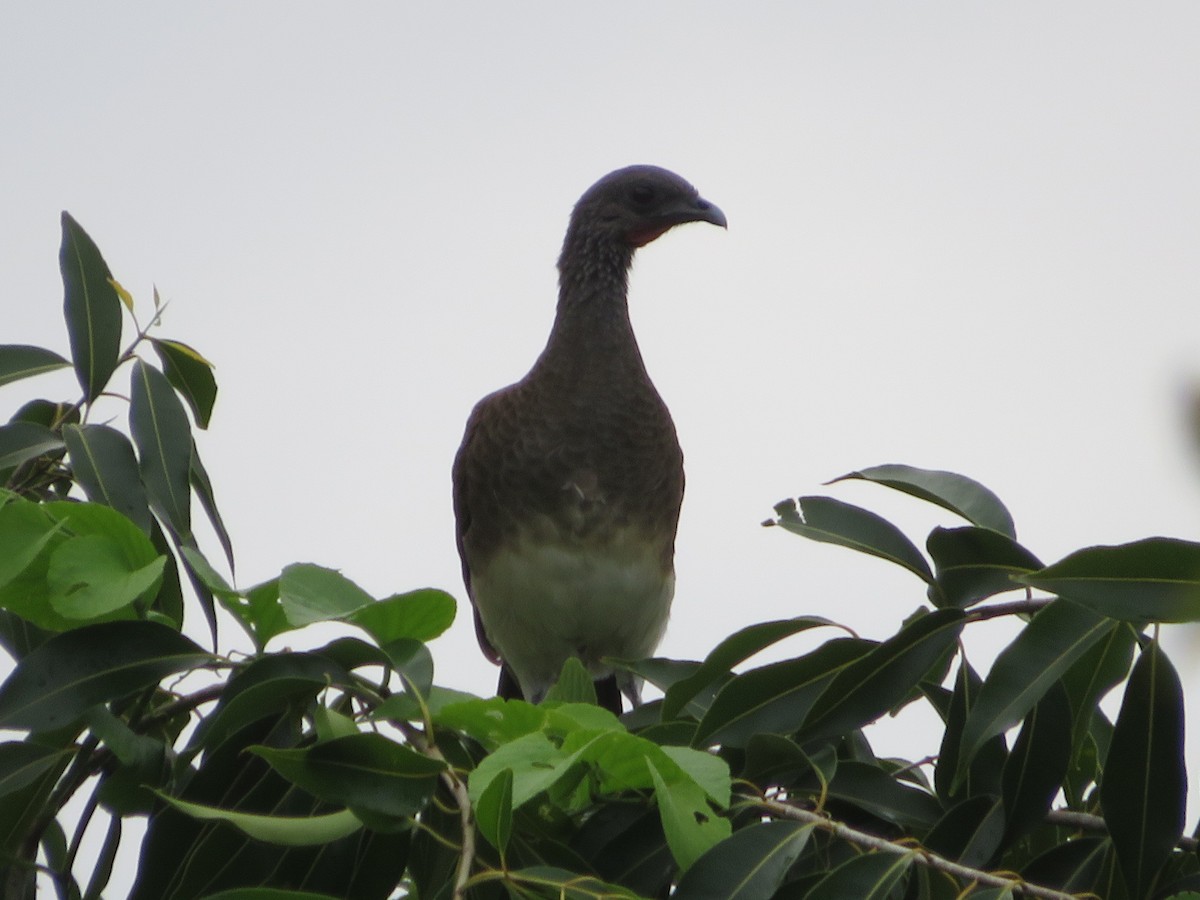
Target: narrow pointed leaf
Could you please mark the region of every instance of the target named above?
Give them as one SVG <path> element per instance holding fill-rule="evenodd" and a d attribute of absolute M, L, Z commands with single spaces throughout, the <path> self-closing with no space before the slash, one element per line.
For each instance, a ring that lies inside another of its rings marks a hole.
<path fill-rule="evenodd" d="M 0 385 L 69 366 L 70 362 L 57 353 L 44 348 L 28 345 L 11 345 L 0 345 Z"/>
<path fill-rule="evenodd" d="M 850 897 L 859 900 L 887 900 L 908 870 L 913 858 L 912 854 L 898 854 L 875 852 L 855 857 L 838 866 L 813 886 L 805 896 L 805 900 L 845 900 Z"/>
<path fill-rule="evenodd" d="M 0 471 L 14 467 L 39 456 L 61 450 L 64 446 L 61 438 L 45 425 L 28 422 L 14 422 L 0 427 Z"/>
<path fill-rule="evenodd" d="M 1005 842 L 1011 842 L 1043 821 L 1067 773 L 1071 754 L 1071 711 L 1066 692 L 1060 683 L 1055 683 L 1046 693 L 1026 718 L 1003 769 L 1002 782 L 1004 814 L 1006 823 Z"/>
<path fill-rule="evenodd" d="M 40 730 L 50 730 L 74 723 L 94 704 L 118 698 L 131 692 L 158 683 L 163 677 L 204 664 L 212 657 L 187 638 L 168 627 L 151 622 L 127 621 L 87 626 L 55 636 L 25 657 L 0 689 L 0 727 Z"/>
<path fill-rule="evenodd" d="M 225 554 L 231 573 L 236 572 L 231 539 L 216 504 L 211 480 L 204 466 L 197 447 L 193 440 L 190 475 L 191 483 L 197 497 L 208 518 Z"/>
<path fill-rule="evenodd" d="M 840 734 L 873 721 L 898 704 L 910 693 L 919 680 L 957 640 L 963 626 L 964 614 L 956 609 L 943 609 L 917 618 L 904 627 L 900 632 L 842 670 L 830 683 L 812 706 L 801 730 L 801 738 L 808 740 Z"/>
<path fill-rule="evenodd" d="M 0 744 L 0 798 L 10 795 L 31 784 L 53 767 L 74 755 L 68 750 L 42 746 L 31 742 L 8 741 Z"/>
<path fill-rule="evenodd" d="M 150 514 L 148 500 L 132 445 L 124 434 L 106 425 L 65 425 L 62 431 L 74 474 L 90 500 L 107 505 L 119 511 L 146 532 L 150 532 Z"/>
<path fill-rule="evenodd" d="M 225 822 L 238 828 L 251 837 L 267 843 L 297 847 L 331 843 L 362 828 L 362 822 L 348 810 L 327 814 L 302 817 L 272 816 L 237 812 L 189 802 L 177 798 L 161 795 L 166 802 L 187 815 L 200 820 Z"/>
<path fill-rule="evenodd" d="M 1013 577 L 1032 573 L 1044 565 L 1031 553 L 1006 535 L 990 529 L 967 526 L 953 529 L 935 528 L 928 536 L 926 547 L 934 563 L 939 595 L 948 606 L 965 607 L 999 593 L 1025 588 Z"/>
<path fill-rule="evenodd" d="M 1187 787 L 1184 753 L 1184 707 L 1182 687 L 1177 672 L 1157 641 L 1153 641 L 1141 652 L 1129 679 L 1104 768 L 1100 796 L 1105 822 L 1114 843 L 1121 870 L 1131 895 L 1145 897 L 1158 871 L 1170 855 L 1183 832 Z"/>
<path fill-rule="evenodd" d="M 812 705 L 826 685 L 838 672 L 877 646 L 874 642 L 856 639 L 833 639 L 810 653 L 797 658 L 753 669 L 737 676 L 722 687 L 696 730 L 693 746 L 717 744 L 741 746 L 757 733 L 790 734 L 799 728 Z"/>
<path fill-rule="evenodd" d="M 933 584 L 933 575 L 926 560 L 917 548 L 896 526 L 874 513 L 860 507 L 827 497 L 810 496 L 781 502 L 774 507 L 779 517 L 776 524 L 791 532 L 816 541 L 830 543 L 856 550 L 895 563 L 915 574 L 927 583 Z"/>
<path fill-rule="evenodd" d="M 164 373 L 171 384 L 185 400 L 191 409 L 197 425 L 200 429 L 207 429 L 217 394 L 217 387 L 210 363 L 190 346 L 178 341 L 162 339 L 150 339 L 162 363 Z"/>
<path fill-rule="evenodd" d="M 1075 661 L 1110 630 L 1111 620 L 1065 600 L 1056 600 L 1036 614 L 1020 634 L 996 659 L 964 724 L 956 782 L 960 781 L 975 755 L 990 738 L 1005 731 L 1022 719 L 1037 702 Z"/>
<path fill-rule="evenodd" d="M 982 687 L 982 680 L 964 656 L 960 665 L 946 718 L 946 723 L 934 776 L 934 784 L 938 795 L 947 806 L 980 794 L 1000 794 L 1001 774 L 1008 752 L 1003 734 L 994 735 L 976 755 L 965 771 L 962 780 L 956 786 L 954 779 L 957 772 L 963 727 Z"/>
<path fill-rule="evenodd" d="M 64 285 L 64 311 L 76 374 L 88 402 L 94 400 L 105 388 L 117 364 L 121 332 L 121 302 L 111 281 L 112 275 L 97 246 L 83 228 L 65 211 L 62 215 L 62 242 L 60 252 L 60 267 Z"/>
<path fill-rule="evenodd" d="M 153 507 L 166 521 L 178 536 L 186 538 L 191 535 L 190 492 L 191 454 L 193 443 L 187 415 L 166 378 L 156 369 L 139 359 L 133 370 L 131 389 L 130 426 L 140 460 L 141 473 Z"/>
<path fill-rule="evenodd" d="M 680 881 L 673 897 L 677 900 L 761 900 L 773 895 L 802 851 L 811 833 L 812 825 L 786 821 L 776 821 L 751 825 L 735 832 L 732 836 L 718 844 L 697 860 Z"/>
<path fill-rule="evenodd" d="M 676 718 L 689 701 L 718 678 L 727 675 L 734 666 L 769 646 L 791 635 L 816 627 L 835 624 L 831 621 L 817 616 L 804 616 L 791 619 L 756 624 L 740 630 L 724 640 L 708 654 L 703 663 L 694 673 L 672 685 L 666 692 L 662 710 L 663 721 Z"/>
<path fill-rule="evenodd" d="M 1011 514 L 995 494 L 983 485 L 963 475 L 945 471 L 924 469 L 903 465 L 887 464 L 852 472 L 835 479 L 830 483 L 851 479 L 861 479 L 887 486 L 932 503 L 959 515 L 974 525 L 996 531 L 1015 539 L 1015 528 Z"/>
<path fill-rule="evenodd" d="M 420 754 L 379 734 L 361 733 L 329 741 L 304 749 L 280 749 L 258 746 L 248 749 L 266 760 L 279 773 L 309 793 L 331 804 L 346 806 L 356 812 L 366 812 L 388 817 L 409 817 L 419 812 L 431 795 L 445 764 Z"/>
<path fill-rule="evenodd" d="M 1152 622 L 1200 622 L 1200 543 L 1167 538 L 1150 538 L 1123 545 L 1094 547 L 1078 551 L 1043 569 L 1021 577 L 1022 582 L 1060 595 L 1109 617 L 1141 624 Z"/>

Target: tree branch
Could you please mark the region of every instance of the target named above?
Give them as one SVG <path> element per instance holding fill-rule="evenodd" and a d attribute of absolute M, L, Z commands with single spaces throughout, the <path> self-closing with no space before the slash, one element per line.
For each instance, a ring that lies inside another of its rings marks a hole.
<path fill-rule="evenodd" d="M 778 801 L 763 799 L 754 802 L 761 808 L 774 815 L 814 825 L 844 840 L 876 851 L 911 857 L 918 863 L 974 884 L 1008 889 L 1019 895 L 1047 900 L 1079 900 L 1073 895 L 1027 883 L 1017 879 L 994 874 L 964 866 L 922 848 L 903 845 L 863 832 L 827 818 L 820 814 Z"/>

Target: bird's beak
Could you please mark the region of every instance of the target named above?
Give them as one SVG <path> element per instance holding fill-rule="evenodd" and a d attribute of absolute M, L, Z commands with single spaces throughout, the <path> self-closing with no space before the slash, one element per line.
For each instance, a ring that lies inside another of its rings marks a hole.
<path fill-rule="evenodd" d="M 702 198 L 697 198 L 694 205 L 694 211 L 692 221 L 704 221 L 724 228 L 728 228 L 726 216 L 719 207 Z"/>
<path fill-rule="evenodd" d="M 626 237 L 632 247 L 642 247 L 656 239 L 675 226 L 691 222 L 707 222 L 727 229 L 726 215 L 716 206 L 703 198 L 697 197 L 664 210 L 661 215 L 656 217 L 653 225 L 632 231 Z"/>

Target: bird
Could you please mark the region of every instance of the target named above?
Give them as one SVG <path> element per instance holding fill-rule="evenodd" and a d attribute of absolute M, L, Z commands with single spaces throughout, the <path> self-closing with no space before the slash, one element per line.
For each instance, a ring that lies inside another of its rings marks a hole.
<path fill-rule="evenodd" d="M 574 205 L 558 261 L 559 285 L 555 318 L 545 347 L 523 379 L 484 397 L 472 409 L 452 468 L 453 504 L 464 583 L 474 611 L 476 634 L 484 656 L 501 667 L 497 696 L 539 703 L 555 683 L 568 657 L 578 658 L 594 680 L 598 703 L 620 716 L 623 695 L 637 707 L 642 682 L 626 670 L 615 671 L 605 658 L 641 659 L 651 655 L 664 634 L 674 594 L 674 547 L 684 488 L 683 457 L 673 420 L 647 372 L 630 320 L 627 299 L 628 277 L 635 252 L 676 226 L 697 221 L 727 228 L 726 215 L 680 176 L 657 166 L 635 165 L 612 171 L 593 184 Z"/>

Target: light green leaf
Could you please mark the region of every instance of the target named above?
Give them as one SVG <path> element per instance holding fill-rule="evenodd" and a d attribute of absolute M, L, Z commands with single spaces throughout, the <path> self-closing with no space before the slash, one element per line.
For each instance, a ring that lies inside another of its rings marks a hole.
<path fill-rule="evenodd" d="M 329 814 L 305 817 L 283 817 L 241 813 L 198 804 L 159 794 L 167 803 L 189 816 L 198 820 L 226 822 L 236 827 L 254 839 L 285 846 L 310 846 L 330 843 L 358 831 L 363 825 L 348 809 Z"/>

